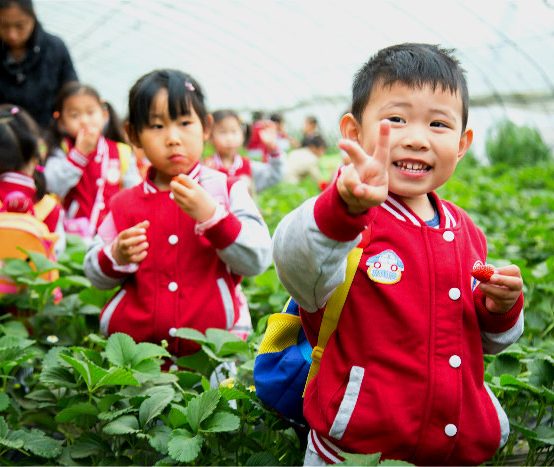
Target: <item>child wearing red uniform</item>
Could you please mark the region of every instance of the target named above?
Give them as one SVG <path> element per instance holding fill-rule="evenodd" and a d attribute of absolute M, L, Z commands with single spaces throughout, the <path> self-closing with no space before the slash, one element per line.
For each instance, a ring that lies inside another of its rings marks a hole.
<path fill-rule="evenodd" d="M 279 277 L 301 308 L 302 321 L 309 340 L 315 346 L 322 310 L 330 294 L 344 280 L 347 254 L 357 245 L 364 249 L 335 331 L 325 347 L 318 374 L 307 384 L 303 411 L 310 428 L 305 465 L 319 465 L 341 462 L 343 453 L 382 453 L 383 458 L 404 460 L 421 465 L 481 464 L 492 457 L 509 435 L 509 422 L 498 401 L 484 382 L 483 353 L 496 353 L 516 341 L 523 331 L 523 284 L 519 268 L 514 265 L 499 267 L 487 283 L 480 283 L 470 276 L 474 264 L 485 263 L 487 256 L 486 237 L 461 208 L 438 197 L 435 190 L 447 181 L 472 142 L 472 130 L 467 129 L 468 93 L 463 70 L 450 51 L 428 44 L 402 44 L 381 50 L 358 71 L 354 81 L 352 112 L 343 116 L 339 127 L 344 138 L 338 145 L 349 154 L 351 163 L 343 167 L 331 186 L 317 197 L 307 201 L 280 222 L 274 236 L 274 258 Z"/>
<path fill-rule="evenodd" d="M 63 210 L 60 204 L 53 197 L 46 194 L 44 177 L 39 164 L 39 150 L 38 146 L 39 134 L 38 126 L 31 116 L 21 108 L 8 104 L 0 105 L 0 211 L 27 213 L 33 215 L 46 224 L 49 231 L 58 234 L 58 239 L 55 245 L 55 254 L 60 254 L 65 247 L 65 234 L 63 226 Z"/>
<path fill-rule="evenodd" d="M 239 116 L 233 110 L 218 110 L 213 113 L 213 127 L 211 137 L 215 150 L 215 154 L 204 161 L 205 166 L 221 171 L 232 179 L 243 178 L 247 182 L 253 192 L 259 192 L 281 181 L 283 174 L 284 158 L 278 146 L 277 135 L 276 131 L 265 131 L 261 140 L 268 155 L 266 162 L 256 161 L 239 154 L 239 150 L 244 144 L 244 133 Z"/>
<path fill-rule="evenodd" d="M 66 213 L 65 227 L 67 232 L 77 234 L 88 240 L 92 238 L 107 212 L 110 199 L 122 188 L 134 186 L 141 180 L 134 157 L 129 146 L 123 143 L 124 138 L 115 115 L 92 87 L 72 81 L 62 88 L 56 102 L 54 115 L 55 121 L 50 135 L 49 150 L 44 172 L 48 190 L 62 198 Z"/>
<path fill-rule="evenodd" d="M 211 117 L 205 108 L 203 91 L 191 76 L 176 70 L 156 70 L 140 78 L 131 89 L 129 96 L 129 117 L 127 132 L 133 144 L 143 150 L 151 165 L 145 181 L 137 186 L 120 192 L 111 200 L 109 213 L 100 227 L 96 238 L 85 259 L 85 274 L 97 288 L 110 288 L 121 284 L 121 289 L 105 307 L 100 318 L 100 326 L 103 333 L 125 332 L 138 341 L 159 342 L 166 339 L 173 355 L 187 355 L 198 348 L 191 342 L 175 337 L 176 328 L 191 327 L 203 332 L 208 328 L 234 329 L 239 320 L 242 302 L 236 291 L 243 275 L 259 275 L 271 263 L 271 240 L 268 229 L 242 180 L 230 183 L 225 175 L 199 163 L 205 141 L 211 129 Z"/>

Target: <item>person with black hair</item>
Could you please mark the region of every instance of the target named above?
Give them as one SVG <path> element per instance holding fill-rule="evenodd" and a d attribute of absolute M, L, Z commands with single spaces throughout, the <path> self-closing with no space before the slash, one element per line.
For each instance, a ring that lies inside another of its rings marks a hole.
<path fill-rule="evenodd" d="M 58 237 L 55 246 L 55 251 L 58 256 L 65 248 L 65 234 L 63 225 L 64 213 L 61 206 L 54 197 L 47 194 L 45 181 L 39 155 L 39 127 L 32 117 L 23 109 L 12 104 L 1 104 L 0 109 L 0 211 L 30 214 L 46 224 L 50 232 L 56 233 Z"/>
<path fill-rule="evenodd" d="M 299 147 L 299 142 L 292 136 L 287 132 L 285 123 L 285 119 L 282 113 L 274 112 L 269 117 L 270 121 L 274 122 L 276 126 L 277 132 L 277 142 L 279 147 L 283 153 L 287 153 L 290 149 Z"/>
<path fill-rule="evenodd" d="M 489 460 L 508 439 L 510 421 L 484 379 L 484 353 L 498 353 L 516 341 L 523 332 L 523 280 L 518 265 L 490 266 L 492 276 L 484 279 L 475 272 L 487 261 L 487 238 L 462 209 L 438 196 L 436 190 L 448 181 L 471 145 L 473 133 L 467 126 L 469 96 L 464 71 L 452 51 L 435 45 L 407 43 L 391 46 L 377 52 L 357 71 L 352 88 L 352 110 L 341 118 L 339 147 L 348 153 L 350 160 L 327 189 L 282 218 L 274 233 L 274 259 L 279 278 L 301 309 L 302 325 L 311 344 L 317 348 L 317 335 L 327 300 L 346 277 L 347 256 L 355 250 L 354 277 L 343 301 L 342 314 L 322 353 L 315 348 L 311 356 L 320 369 L 305 389 L 303 411 L 310 428 L 305 466 L 340 462 L 349 454 L 381 453 L 383 459 L 403 460 L 418 465 L 479 465 Z"/>
<path fill-rule="evenodd" d="M 67 232 L 79 235 L 87 240 L 92 239 L 108 210 L 109 199 L 121 189 L 134 186 L 141 181 L 134 155 L 129 145 L 125 143 L 123 130 L 113 108 L 105 103 L 94 88 L 82 83 L 70 82 L 63 87 L 56 99 L 54 110 L 54 117 L 48 137 L 48 153 L 45 165 L 45 174 L 48 190 L 61 198 L 66 211 L 65 227 Z"/>
<path fill-rule="evenodd" d="M 267 162 L 252 160 L 248 157 L 241 155 L 239 151 L 243 147 L 244 139 L 244 132 L 240 118 L 236 112 L 230 109 L 221 109 L 213 112 L 213 124 L 211 134 L 211 140 L 215 150 L 214 154 L 204 160 L 204 164 L 209 167 L 225 173 L 231 181 L 241 178 L 245 180 L 253 194 L 264 190 L 280 182 L 283 176 L 284 158 L 282 152 L 278 151 L 276 136 L 273 132 L 273 140 L 266 138 L 265 143 L 274 152 L 274 156 L 269 158 Z"/>
<path fill-rule="evenodd" d="M 285 171 L 284 181 L 291 183 L 296 184 L 304 179 L 309 178 L 313 180 L 320 187 L 326 186 L 327 182 L 322 175 L 321 170 L 319 165 L 321 156 L 325 155 L 326 144 L 323 138 L 318 135 L 314 135 L 306 140 L 306 146 L 293 150 L 288 154 Z"/>
<path fill-rule="evenodd" d="M 301 143 L 300 143 L 302 147 L 306 147 L 309 140 L 311 137 L 321 134 L 318 119 L 313 115 L 309 115 L 305 117 L 305 118 L 302 136 Z"/>
<path fill-rule="evenodd" d="M 78 79 L 70 54 L 62 39 L 45 31 L 38 20 L 31 0 L 0 0 L 0 103 L 11 103 L 27 110 L 42 129 L 46 129 L 51 121 L 56 95 L 64 84 Z"/>
<path fill-rule="evenodd" d="M 94 286 L 105 290 L 120 285 L 121 289 L 104 308 L 100 316 L 100 328 L 105 335 L 123 331 L 139 342 L 168 342 L 168 351 L 177 356 L 192 354 L 200 347 L 190 340 L 179 338 L 177 329 L 187 327 L 203 332 L 209 328 L 226 329 L 244 338 L 248 332 L 249 316 L 239 287 L 243 276 L 252 276 L 262 273 L 271 263 L 271 238 L 268 229 L 243 180 L 231 181 L 222 173 L 200 164 L 205 142 L 210 133 L 212 118 L 205 105 L 205 95 L 199 83 L 189 74 L 175 69 L 158 69 L 146 74 L 137 80 L 129 92 L 129 110 L 127 132 L 133 145 L 142 149 L 151 163 L 145 180 L 140 185 L 120 191 L 111 200 L 110 209 L 85 257 L 84 271 Z"/>

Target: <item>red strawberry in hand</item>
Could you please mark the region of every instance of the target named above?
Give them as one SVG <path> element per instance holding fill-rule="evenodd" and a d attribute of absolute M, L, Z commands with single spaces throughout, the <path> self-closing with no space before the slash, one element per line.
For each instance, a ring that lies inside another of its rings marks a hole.
<path fill-rule="evenodd" d="M 493 274 L 495 269 L 492 265 L 488 264 L 475 264 L 472 271 L 472 276 L 481 282 L 488 282 Z"/>

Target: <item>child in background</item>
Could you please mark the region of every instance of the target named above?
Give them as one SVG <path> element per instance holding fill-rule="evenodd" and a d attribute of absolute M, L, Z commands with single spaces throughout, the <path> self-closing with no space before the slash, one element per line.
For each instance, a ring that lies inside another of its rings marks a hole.
<path fill-rule="evenodd" d="M 321 157 L 325 154 L 326 146 L 325 142 L 321 136 L 316 135 L 309 138 L 305 147 L 299 148 L 292 151 L 288 154 L 285 172 L 284 180 L 289 183 L 297 184 L 302 180 L 306 178 L 310 178 L 323 190 L 329 183 L 323 178 L 319 165 Z"/>
<path fill-rule="evenodd" d="M 278 146 L 283 153 L 287 153 L 290 149 L 294 148 L 298 148 L 300 144 L 295 138 L 288 134 L 285 127 L 285 121 L 283 115 L 279 113 L 272 113 L 269 118 L 273 122 L 275 123 L 277 132 L 277 142 Z"/>
<path fill-rule="evenodd" d="M 65 249 L 65 234 L 63 226 L 63 209 L 55 198 L 46 194 L 44 175 L 40 166 L 39 143 L 40 131 L 38 125 L 28 113 L 19 107 L 11 104 L 2 104 L 0 108 L 0 211 L 27 213 L 33 215 L 47 226 L 49 231 L 57 234 L 58 238 L 54 250 L 57 256 Z"/>
<path fill-rule="evenodd" d="M 223 172 L 232 180 L 239 178 L 244 178 L 250 188 L 251 192 L 259 192 L 281 181 L 283 174 L 283 156 L 277 145 L 277 132 L 268 132 L 263 135 L 263 142 L 269 153 L 269 158 L 267 162 L 255 161 L 238 153 L 244 142 L 244 130 L 238 114 L 231 110 L 218 110 L 213 113 L 213 127 L 211 137 L 215 150 L 215 154 L 203 162 L 206 166 Z"/>
<path fill-rule="evenodd" d="M 109 201 L 120 189 L 136 185 L 141 180 L 131 148 L 124 142 L 124 135 L 114 110 L 102 100 L 96 90 L 85 84 L 74 82 L 65 85 L 60 92 L 56 101 L 54 116 L 55 120 L 50 134 L 49 149 L 44 172 L 48 190 L 61 198 L 66 212 L 65 228 L 68 233 L 78 234 L 88 241 L 92 238 L 107 212 Z"/>
<path fill-rule="evenodd" d="M 312 345 L 316 344 L 319 325 L 327 298 L 345 278 L 346 256 L 357 244 L 363 250 L 337 326 L 325 348 L 318 372 L 305 389 L 304 415 L 311 428 L 305 460 L 306 466 L 340 462 L 344 453 L 366 454 L 380 452 L 385 459 L 403 460 L 420 465 L 478 465 L 488 460 L 506 442 L 509 432 L 508 418 L 484 380 L 483 352 L 495 354 L 517 340 L 523 331 L 523 284 L 519 268 L 514 265 L 498 267 L 487 283 L 479 283 L 472 275 L 472 268 L 487 261 L 486 237 L 461 208 L 439 198 L 435 191 L 449 179 L 472 142 L 472 130 L 466 129 L 468 110 L 468 90 L 463 70 L 450 51 L 428 44 L 403 44 L 381 50 L 358 71 L 354 80 L 352 112 L 342 117 L 340 127 L 343 138 L 338 146 L 348 153 L 352 163 L 342 168 L 333 185 L 286 216 L 277 227 L 274 240 L 274 258 L 279 277 L 301 307 L 302 323 Z"/>
<path fill-rule="evenodd" d="M 120 192 L 112 198 L 109 212 L 98 231 L 98 235 L 85 258 L 85 274 L 97 288 L 107 289 L 121 284 L 121 289 L 105 307 L 100 316 L 100 328 L 106 334 L 125 331 L 136 340 L 158 343 L 165 339 L 173 355 L 186 355 L 198 349 L 195 343 L 174 337 L 177 328 L 190 327 L 203 332 L 208 328 L 234 330 L 241 321 L 241 299 L 235 291 L 242 277 L 260 274 L 271 263 L 271 241 L 268 229 L 242 180 L 232 182 L 223 174 L 200 164 L 204 143 L 210 133 L 212 120 L 205 107 L 203 93 L 198 83 L 189 75 L 177 70 L 154 70 L 140 78 L 130 90 L 127 132 L 133 144 L 142 149 L 152 165 L 144 182 L 137 186 Z"/>

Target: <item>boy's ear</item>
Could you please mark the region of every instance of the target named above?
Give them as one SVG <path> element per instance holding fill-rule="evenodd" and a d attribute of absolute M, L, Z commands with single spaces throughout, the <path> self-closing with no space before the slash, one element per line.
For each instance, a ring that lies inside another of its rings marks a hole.
<path fill-rule="evenodd" d="M 340 123 L 340 130 L 343 138 L 359 142 L 360 126 L 356 119 L 352 113 L 347 113 L 342 116 Z"/>
<path fill-rule="evenodd" d="M 127 136 L 132 145 L 136 146 L 138 148 L 142 148 L 136 134 L 135 133 L 132 129 L 132 128 L 127 121 L 124 125 L 124 129 Z"/>
<path fill-rule="evenodd" d="M 466 129 L 462 135 L 459 142 L 458 156 L 458 160 L 461 160 L 469 149 L 472 143 L 473 139 L 473 130 L 471 129 Z"/>
<path fill-rule="evenodd" d="M 203 128 L 204 137 L 204 141 L 206 141 L 210 138 L 214 120 L 213 121 L 213 117 L 210 113 L 206 117 L 205 122 Z"/>

